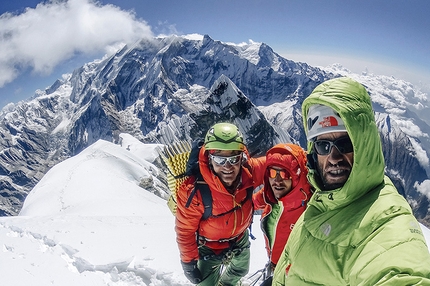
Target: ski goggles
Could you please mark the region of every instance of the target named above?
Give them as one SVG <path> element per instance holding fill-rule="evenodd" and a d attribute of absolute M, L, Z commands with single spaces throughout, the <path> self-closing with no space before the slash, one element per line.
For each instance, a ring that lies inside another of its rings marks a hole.
<path fill-rule="evenodd" d="M 314 148 L 315 152 L 319 155 L 329 155 L 331 152 L 333 146 L 335 146 L 340 153 L 344 154 L 348 153 L 353 152 L 353 146 L 351 141 L 349 137 L 342 137 L 335 140 L 336 141 L 322 140 L 316 140 L 314 143 Z"/>
<path fill-rule="evenodd" d="M 268 168 L 268 172 L 269 178 L 273 178 L 272 179 L 276 178 L 277 175 L 279 175 L 281 179 L 286 180 L 287 180 L 291 179 L 291 175 L 285 170 L 284 169 L 278 170 L 279 169 Z"/>
<path fill-rule="evenodd" d="M 242 154 L 232 156 L 228 157 L 220 156 L 209 154 L 210 157 L 212 161 L 216 164 L 220 166 L 224 166 L 228 161 L 230 164 L 231 165 L 235 165 L 241 162 L 242 156 Z"/>

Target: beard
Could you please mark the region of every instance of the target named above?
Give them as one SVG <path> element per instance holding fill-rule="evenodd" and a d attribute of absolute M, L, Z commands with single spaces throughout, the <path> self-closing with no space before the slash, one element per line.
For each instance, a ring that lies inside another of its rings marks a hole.
<path fill-rule="evenodd" d="M 324 167 L 319 162 L 317 165 L 317 169 L 320 176 L 324 191 L 325 190 L 333 190 L 341 187 L 345 184 L 349 177 L 350 172 L 352 167 L 346 161 L 340 161 L 336 166 L 330 165 Z"/>

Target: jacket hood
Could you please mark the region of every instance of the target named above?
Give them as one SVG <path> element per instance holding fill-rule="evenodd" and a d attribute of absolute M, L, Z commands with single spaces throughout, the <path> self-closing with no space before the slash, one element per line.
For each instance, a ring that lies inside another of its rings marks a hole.
<path fill-rule="evenodd" d="M 309 128 L 306 123 L 308 122 L 308 113 L 310 106 L 317 104 L 329 106 L 339 114 L 345 125 L 348 133 L 353 145 L 354 153 L 354 163 L 349 177 L 344 186 L 334 190 L 322 191 L 319 176 L 312 161 L 313 153 L 313 140 L 308 141 L 308 151 L 310 154 L 308 180 L 315 189 L 315 193 L 311 200 L 310 204 L 314 205 L 318 208 L 334 209 L 352 202 L 380 184 L 384 182 L 384 169 L 385 165 L 382 150 L 381 142 L 375 120 L 370 97 L 363 85 L 347 77 L 340 77 L 325 82 L 316 87 L 312 93 L 304 100 L 302 107 L 303 120 L 306 133 L 308 135 Z"/>
<path fill-rule="evenodd" d="M 285 144 L 278 144 L 273 147 L 267 151 L 266 156 L 266 160 L 265 171 L 267 174 L 267 169 L 271 166 L 277 166 L 286 170 L 289 172 L 292 178 L 292 190 L 288 193 L 290 194 L 296 191 L 299 191 L 303 186 L 307 185 L 307 171 L 306 164 L 307 160 L 305 151 L 299 146 L 291 143 L 287 143 Z M 266 201 L 272 203 L 276 203 L 276 199 L 271 188 L 269 181 L 268 176 L 264 175 L 264 192 Z"/>

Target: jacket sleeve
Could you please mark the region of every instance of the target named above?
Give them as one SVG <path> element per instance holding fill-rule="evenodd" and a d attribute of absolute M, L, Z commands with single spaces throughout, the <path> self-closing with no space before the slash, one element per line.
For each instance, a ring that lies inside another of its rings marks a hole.
<path fill-rule="evenodd" d="M 264 183 L 264 177 L 266 166 L 265 167 L 266 160 L 266 156 L 261 156 L 263 157 L 251 158 L 248 160 L 249 164 L 252 168 L 252 173 L 253 179 L 255 183 L 255 186 L 258 186 Z"/>
<path fill-rule="evenodd" d="M 284 247 L 284 249 L 279 259 L 275 269 L 274 271 L 272 283 L 273 286 L 285 285 L 286 281 L 287 272 L 289 265 L 288 253 L 286 247 Z"/>
<path fill-rule="evenodd" d="M 264 199 L 264 195 L 263 191 L 264 189 L 262 184 L 260 190 L 255 193 L 254 193 L 252 198 L 255 209 L 264 209 L 266 205 L 266 203 Z"/>
<path fill-rule="evenodd" d="M 180 254 L 180 260 L 187 263 L 188 262 L 199 259 L 197 240 L 197 232 L 203 212 L 203 206 L 201 202 L 200 192 L 197 192 L 194 196 L 190 205 L 187 209 L 185 206 L 189 196 L 194 188 L 194 184 L 190 183 L 189 178 L 179 188 L 177 196 L 177 210 L 175 224 L 176 238 Z"/>

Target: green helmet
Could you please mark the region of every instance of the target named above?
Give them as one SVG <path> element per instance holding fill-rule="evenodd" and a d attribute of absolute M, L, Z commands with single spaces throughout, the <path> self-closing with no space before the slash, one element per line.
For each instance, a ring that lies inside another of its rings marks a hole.
<path fill-rule="evenodd" d="M 245 147 L 243 136 L 239 130 L 237 126 L 229 123 L 217 123 L 210 128 L 205 137 L 204 145 L 206 150 L 233 150 L 244 151 Z"/>

